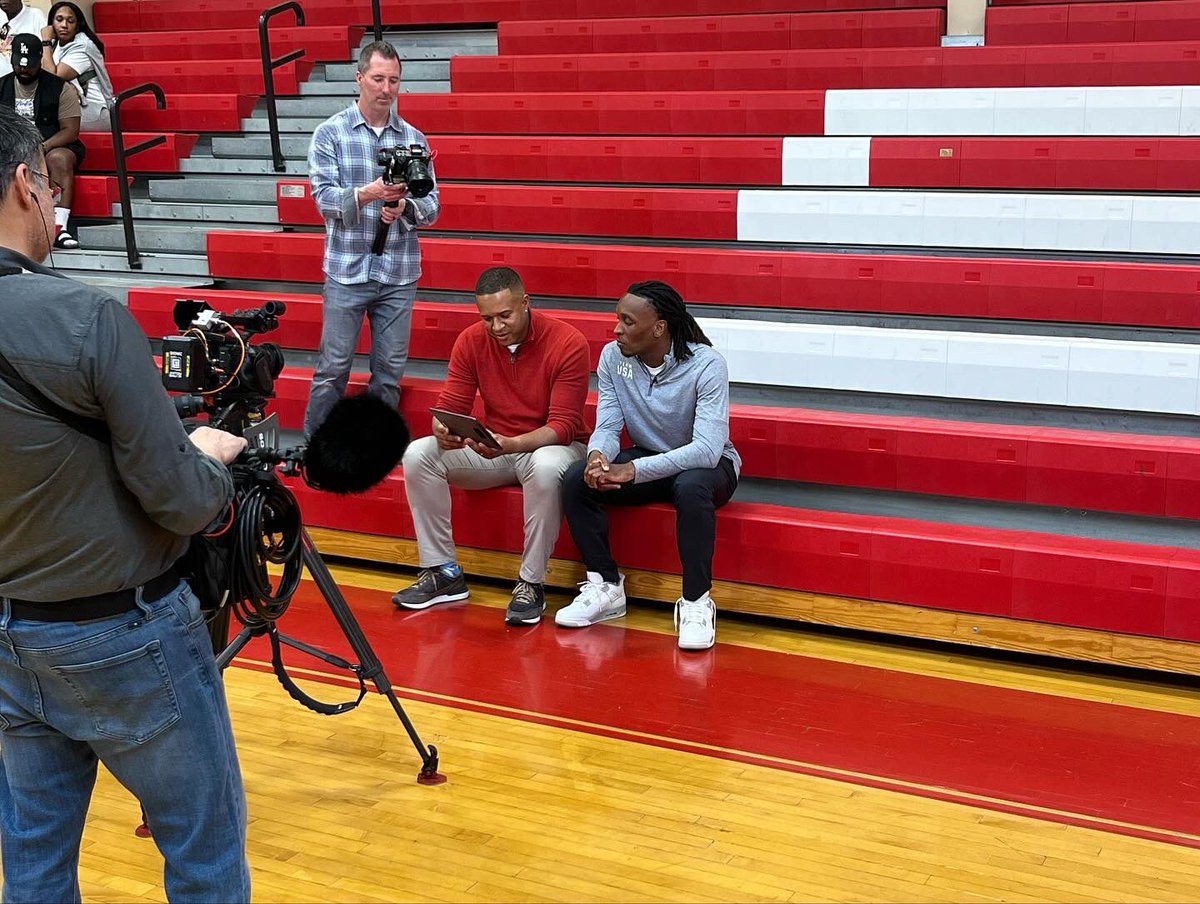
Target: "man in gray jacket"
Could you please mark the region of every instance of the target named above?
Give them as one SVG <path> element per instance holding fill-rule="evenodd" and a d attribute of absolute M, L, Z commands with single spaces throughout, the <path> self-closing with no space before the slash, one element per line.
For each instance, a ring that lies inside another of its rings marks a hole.
<path fill-rule="evenodd" d="M 170 901 L 249 901 L 250 883 L 245 854 L 246 805 L 225 696 L 200 604 L 174 568 L 189 539 L 230 509 L 234 486 L 227 466 L 244 448 L 245 440 L 204 426 L 187 435 L 163 387 L 146 338 L 123 305 L 96 289 L 70 280 L 39 264 L 52 245 L 55 185 L 48 176 L 39 132 L 11 110 L 0 111 L 0 350 L 0 462 L 0 827 L 5 902 L 79 901 L 79 846 L 99 760 L 139 799 L 164 860 L 166 892 Z"/>
<path fill-rule="evenodd" d="M 590 440 L 586 460 L 571 467 L 563 477 L 564 510 L 573 537 L 583 556 L 588 575 L 573 603 L 555 613 L 558 626 L 582 627 L 626 614 L 625 584 L 609 549 L 606 505 L 638 505 L 672 501 L 677 511 L 677 544 L 683 571 L 682 595 L 676 603 L 675 618 L 681 649 L 704 650 L 715 643 L 715 604 L 710 595 L 716 531 L 716 509 L 727 503 L 736 488 L 741 459 L 729 439 L 729 390 L 727 365 L 687 310 L 680 295 L 665 282 L 649 281 L 633 284 L 616 305 L 615 341 L 604 347 L 597 367 L 599 391 L 596 428 Z M 625 429 L 634 447 L 620 450 L 621 428 Z"/>

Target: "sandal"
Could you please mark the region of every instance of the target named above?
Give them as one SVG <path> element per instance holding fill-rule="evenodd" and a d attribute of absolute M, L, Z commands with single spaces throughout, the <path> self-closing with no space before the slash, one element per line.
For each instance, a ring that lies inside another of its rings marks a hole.
<path fill-rule="evenodd" d="M 78 240 L 69 232 L 63 230 L 56 238 L 54 242 L 54 247 L 60 249 L 67 249 L 71 250 L 80 248 Z"/>

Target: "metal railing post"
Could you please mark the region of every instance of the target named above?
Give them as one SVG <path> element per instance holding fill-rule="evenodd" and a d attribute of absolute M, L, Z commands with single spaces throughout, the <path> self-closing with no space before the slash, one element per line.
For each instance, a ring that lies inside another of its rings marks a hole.
<path fill-rule="evenodd" d="M 131 269 L 138 270 L 142 269 L 141 257 L 137 247 L 133 223 L 126 161 L 127 157 L 164 143 L 167 137 L 159 135 L 129 149 L 124 147 L 124 134 L 121 121 L 121 105 L 128 100 L 145 93 L 152 93 L 156 100 L 156 110 L 166 109 L 166 101 L 164 93 L 160 86 L 154 83 L 145 83 L 116 93 L 110 112 L 110 119 L 125 241 L 128 262 Z"/>
<path fill-rule="evenodd" d="M 290 10 L 294 12 L 297 26 L 305 25 L 305 16 L 302 7 L 294 0 L 266 9 L 260 16 L 258 23 L 259 40 L 270 133 L 274 171 L 281 173 L 287 169 L 282 151 L 279 130 L 273 71 L 277 68 L 303 56 L 305 52 L 302 47 L 276 59 L 271 59 L 268 25 L 270 19 L 283 12 Z"/>

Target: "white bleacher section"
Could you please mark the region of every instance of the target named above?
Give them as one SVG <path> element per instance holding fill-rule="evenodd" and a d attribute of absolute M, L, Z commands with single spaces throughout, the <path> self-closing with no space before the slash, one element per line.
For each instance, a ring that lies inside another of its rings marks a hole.
<path fill-rule="evenodd" d="M 1200 414 L 1200 345 L 1063 337 L 1017 335 L 698 318 L 699 324 L 728 362 L 731 381 L 735 383 L 925 396 L 1179 414 Z"/>
<path fill-rule="evenodd" d="M 1086 251 L 1161 254 L 1192 254 L 1200 250 L 1200 197 L 1057 193 L 1035 193 L 854 189 L 850 190 L 740 190 L 738 197 L 738 241 L 785 243 L 1012 249 L 1038 251 Z M 814 162 L 836 179 L 839 161 L 826 159 Z"/>
<path fill-rule="evenodd" d="M 783 140 L 782 185 L 831 186 L 869 186 L 870 137 L 818 137 L 788 137 Z"/>
<path fill-rule="evenodd" d="M 824 133 L 829 136 L 956 136 L 979 135 L 1010 136 L 1200 136 L 1200 86 L 1160 86 L 1156 87 L 1087 87 L 898 89 L 832 90 L 826 92 Z"/>

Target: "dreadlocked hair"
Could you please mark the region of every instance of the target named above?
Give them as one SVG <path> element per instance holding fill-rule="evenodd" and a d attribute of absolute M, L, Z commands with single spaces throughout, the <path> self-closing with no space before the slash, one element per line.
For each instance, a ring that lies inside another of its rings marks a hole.
<path fill-rule="evenodd" d="M 627 293 L 645 300 L 654 308 L 659 318 L 666 322 L 672 339 L 672 353 L 677 361 L 684 361 L 693 355 L 687 344 L 693 343 L 711 346 L 712 342 L 706 336 L 694 318 L 686 309 L 684 301 L 678 292 L 667 283 L 657 280 L 649 280 L 635 283 L 628 288 Z"/>

